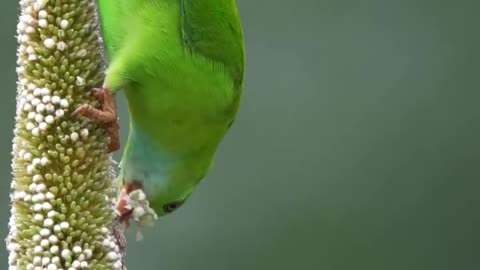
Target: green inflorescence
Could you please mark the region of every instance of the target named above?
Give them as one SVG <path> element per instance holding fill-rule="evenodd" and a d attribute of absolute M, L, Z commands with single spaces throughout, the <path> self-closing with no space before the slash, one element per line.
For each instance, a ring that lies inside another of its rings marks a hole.
<path fill-rule="evenodd" d="M 13 145 L 13 176 L 11 198 L 12 203 L 9 235 L 7 239 L 10 270 L 103 269 L 123 269 L 122 252 L 112 232 L 112 226 L 115 215 L 112 206 L 116 196 L 112 159 L 106 152 L 108 138 L 103 127 L 89 120 L 71 117 L 73 110 L 85 102 L 96 105 L 88 90 L 100 84 L 103 73 L 103 63 L 94 0 L 20 0 L 21 13 L 18 25 L 18 78 L 16 124 Z"/>

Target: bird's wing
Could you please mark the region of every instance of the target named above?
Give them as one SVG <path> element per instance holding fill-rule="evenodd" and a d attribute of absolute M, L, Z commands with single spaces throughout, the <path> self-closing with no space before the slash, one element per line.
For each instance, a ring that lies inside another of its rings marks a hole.
<path fill-rule="evenodd" d="M 245 60 L 243 35 L 239 16 L 235 0 L 181 0 L 181 14 L 182 34 L 184 45 L 195 53 L 202 55 L 205 57 L 224 64 L 231 76 L 237 87 L 243 83 L 244 65 Z"/>

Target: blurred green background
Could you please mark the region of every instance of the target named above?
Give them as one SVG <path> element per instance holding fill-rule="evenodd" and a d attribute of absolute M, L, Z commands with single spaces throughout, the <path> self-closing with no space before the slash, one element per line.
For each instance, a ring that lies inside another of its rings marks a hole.
<path fill-rule="evenodd" d="M 479 1 L 347 0 L 238 0 L 246 37 L 248 69 L 245 96 L 239 118 L 220 150 L 216 168 L 180 211 L 159 221 L 155 229 L 146 230 L 144 242 L 135 242 L 131 232 L 128 259 L 128 269 L 202 270 L 288 269 L 363 270 L 442 270 L 478 270 L 480 262 L 480 23 Z M 0 1 L 0 128 L 0 237 L 6 237 L 9 212 L 10 154 L 15 102 L 15 30 L 18 2 Z M 3 246 L 0 250 L 0 269 L 7 269 L 6 254 Z M 123 140 L 126 134 L 127 115 L 122 105 Z"/>

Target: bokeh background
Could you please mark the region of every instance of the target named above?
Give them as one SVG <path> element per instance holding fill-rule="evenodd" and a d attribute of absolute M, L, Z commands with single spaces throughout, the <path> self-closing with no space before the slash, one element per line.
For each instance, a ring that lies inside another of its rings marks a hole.
<path fill-rule="evenodd" d="M 480 265 L 480 23 L 479 1 L 403 0 L 262 0 L 238 0 L 246 37 L 248 70 L 245 95 L 239 119 L 221 147 L 215 169 L 180 211 L 160 221 L 156 227 L 145 231 L 145 241 L 134 242 L 134 232 L 130 236 L 128 269 L 209 270 L 281 269 L 370 270 L 477 270 Z M 14 38 L 18 1 L 0 1 L 0 238 L 6 237 L 9 211 L 10 152 L 14 113 L 16 42 Z M 0 269 L 7 268 L 5 248 L 0 247 Z M 122 105 L 123 140 L 125 138 L 128 118 Z"/>

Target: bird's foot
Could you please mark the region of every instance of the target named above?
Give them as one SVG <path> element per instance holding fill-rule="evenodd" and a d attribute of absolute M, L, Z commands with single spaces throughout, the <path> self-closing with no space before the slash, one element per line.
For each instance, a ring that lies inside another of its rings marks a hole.
<path fill-rule="evenodd" d="M 92 89 L 93 96 L 101 103 L 101 109 L 96 108 L 89 104 L 84 104 L 77 108 L 72 114 L 72 116 L 83 116 L 95 121 L 106 125 L 107 132 L 110 138 L 110 142 L 107 149 L 109 153 L 116 151 L 120 148 L 119 137 L 119 130 L 118 117 L 115 97 L 111 94 L 109 90 L 105 88 L 96 88 Z"/>
<path fill-rule="evenodd" d="M 149 203 L 143 190 L 143 185 L 139 182 L 132 182 L 124 185 L 120 193 L 117 203 L 117 210 L 119 214 L 119 219 L 122 224 L 124 224 L 125 229 L 129 227 L 130 221 L 132 219 L 136 222 L 138 226 L 137 231 L 137 240 L 142 240 L 141 231 L 141 227 L 145 225 L 151 225 L 157 218 L 157 216 L 153 209 L 149 208 Z"/>

